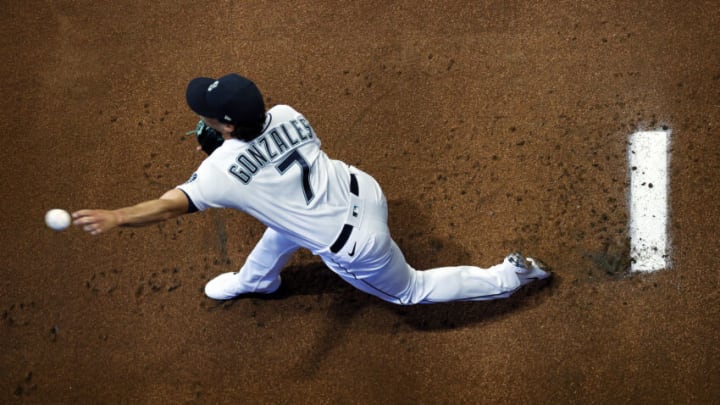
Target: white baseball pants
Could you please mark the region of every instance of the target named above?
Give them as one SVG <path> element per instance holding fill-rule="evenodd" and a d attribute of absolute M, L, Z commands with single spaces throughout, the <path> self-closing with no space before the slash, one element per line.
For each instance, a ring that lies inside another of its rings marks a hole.
<path fill-rule="evenodd" d="M 404 305 L 460 301 L 475 301 L 507 298 L 522 285 L 517 273 L 519 269 L 507 261 L 486 269 L 473 266 L 444 267 L 418 271 L 407 263 L 403 254 L 391 237 L 387 222 L 387 203 L 379 184 L 369 175 L 353 167 L 352 171 L 358 178 L 360 197 L 353 202 L 362 207 L 350 207 L 348 211 L 361 212 L 363 217 L 357 219 L 349 240 L 337 254 L 331 253 L 328 248 L 317 253 L 328 267 L 346 281 L 360 290 L 396 304 Z M 284 235 L 268 228 L 245 262 L 238 275 L 243 286 L 242 292 L 272 292 L 278 289 L 280 272 L 291 257 L 301 246 Z"/>

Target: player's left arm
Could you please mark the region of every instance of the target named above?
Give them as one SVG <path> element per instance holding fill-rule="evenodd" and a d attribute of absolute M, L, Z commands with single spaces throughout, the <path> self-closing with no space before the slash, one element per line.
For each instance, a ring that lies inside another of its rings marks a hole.
<path fill-rule="evenodd" d="M 84 209 L 77 211 L 72 214 L 74 225 L 82 227 L 86 232 L 95 235 L 105 232 L 119 226 L 144 226 L 164 221 L 189 213 L 190 203 L 185 193 L 178 189 L 171 189 L 157 199 L 147 201 L 131 206 L 113 210 L 91 209 Z"/>

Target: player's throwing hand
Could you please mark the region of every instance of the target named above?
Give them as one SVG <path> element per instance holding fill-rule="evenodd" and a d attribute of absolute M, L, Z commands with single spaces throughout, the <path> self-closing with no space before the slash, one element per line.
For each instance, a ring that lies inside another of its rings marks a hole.
<path fill-rule="evenodd" d="M 72 216 L 74 225 L 81 226 L 83 230 L 93 235 L 96 235 L 109 230 L 117 226 L 121 222 L 116 212 L 108 210 L 102 210 L 84 209 L 73 213 Z"/>

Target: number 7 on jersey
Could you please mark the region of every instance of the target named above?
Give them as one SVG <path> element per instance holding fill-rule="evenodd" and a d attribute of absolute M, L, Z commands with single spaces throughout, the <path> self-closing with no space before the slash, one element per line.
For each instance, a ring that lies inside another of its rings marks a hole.
<path fill-rule="evenodd" d="M 314 199 L 314 193 L 311 187 L 309 178 L 310 174 L 310 168 L 306 160 L 297 150 L 293 150 L 285 159 L 276 166 L 277 170 L 281 175 L 285 174 L 292 164 L 297 164 L 300 166 L 302 173 L 301 179 L 304 196 L 305 196 L 306 204 L 308 204 Z"/>

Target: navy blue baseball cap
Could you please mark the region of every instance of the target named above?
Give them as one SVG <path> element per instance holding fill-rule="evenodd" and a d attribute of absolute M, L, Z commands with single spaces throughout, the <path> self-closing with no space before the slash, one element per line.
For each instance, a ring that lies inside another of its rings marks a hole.
<path fill-rule="evenodd" d="M 242 126 L 252 126 L 265 121 L 265 107 L 262 95 L 256 85 L 250 80 L 242 76 L 232 73 L 216 79 L 205 77 L 198 77 L 191 80 L 188 85 L 186 93 L 186 101 L 191 110 L 199 115 L 210 118 L 214 118 L 226 123 Z"/>

